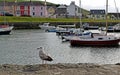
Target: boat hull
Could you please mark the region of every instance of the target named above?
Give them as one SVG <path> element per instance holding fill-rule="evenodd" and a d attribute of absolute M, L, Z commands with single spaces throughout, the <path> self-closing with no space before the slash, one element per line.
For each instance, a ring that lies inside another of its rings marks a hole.
<path fill-rule="evenodd" d="M 100 28 L 98 27 L 87 27 L 83 29 L 86 30 L 94 30 L 95 28 L 95 30 Z"/>
<path fill-rule="evenodd" d="M 120 32 L 120 30 L 107 30 L 107 32 Z"/>
<path fill-rule="evenodd" d="M 71 40 L 70 42 L 71 46 L 118 46 L 119 44 L 120 39 L 119 41 L 119 39 L 114 39 L 116 40 L 109 40 L 105 41 L 107 40 L 103 41 L 90 41 L 76 40 Z"/>
<path fill-rule="evenodd" d="M 11 31 L 11 30 L 7 31 L 0 31 L 0 35 L 9 35 Z"/>

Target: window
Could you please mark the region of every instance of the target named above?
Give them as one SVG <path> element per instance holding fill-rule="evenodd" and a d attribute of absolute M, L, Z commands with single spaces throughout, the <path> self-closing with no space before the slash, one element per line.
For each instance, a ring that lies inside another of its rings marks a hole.
<path fill-rule="evenodd" d="M 33 10 L 35 10 L 35 7 L 33 7 Z"/>
<path fill-rule="evenodd" d="M 33 15 L 35 15 L 35 12 L 33 12 Z"/>
<path fill-rule="evenodd" d="M 42 16 L 43 14 L 41 11 L 40 15 Z"/>
<path fill-rule="evenodd" d="M 17 11 L 16 14 L 20 14 L 20 11 Z"/>
<path fill-rule="evenodd" d="M 44 7 L 41 7 L 41 11 L 43 8 Z"/>

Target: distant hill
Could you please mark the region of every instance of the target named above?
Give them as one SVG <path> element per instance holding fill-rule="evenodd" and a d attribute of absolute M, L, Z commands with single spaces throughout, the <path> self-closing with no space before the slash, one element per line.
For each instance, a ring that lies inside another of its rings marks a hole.
<path fill-rule="evenodd" d="M 36 0 L 17 0 L 17 2 L 31 2 L 29 1 L 33 2 L 38 1 L 42 4 L 44 4 L 44 1 Z M 49 2 L 47 2 L 47 5 L 56 5 L 56 6 L 60 4 L 56 4 Z M 6 0 L 4 1 L 11 2 L 15 2 L 15 0 Z M 3 1 L 5 0 L 0 0 L 0 2 Z"/>

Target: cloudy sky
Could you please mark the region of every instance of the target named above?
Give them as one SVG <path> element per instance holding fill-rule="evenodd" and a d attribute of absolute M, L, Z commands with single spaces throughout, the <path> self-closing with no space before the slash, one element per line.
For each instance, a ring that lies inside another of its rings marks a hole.
<path fill-rule="evenodd" d="M 107 0 L 81 0 L 82 4 L 82 8 L 89 10 L 92 9 L 105 9 L 106 1 Z M 47 0 L 45 1 L 50 2 L 58 4 L 64 4 L 68 5 L 72 2 L 70 1 L 75 1 L 76 5 L 79 5 L 79 0 Z M 109 0 L 109 5 L 108 3 L 109 7 L 109 12 L 116 12 L 116 10 L 114 0 Z M 119 11 L 120 9 L 120 0 L 115 0 L 116 2 L 116 4 L 118 8 Z M 43 1 L 45 0 L 40 0 Z"/>

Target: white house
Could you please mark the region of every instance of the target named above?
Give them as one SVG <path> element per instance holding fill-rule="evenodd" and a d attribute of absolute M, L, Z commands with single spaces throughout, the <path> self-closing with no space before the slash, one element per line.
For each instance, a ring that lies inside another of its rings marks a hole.
<path fill-rule="evenodd" d="M 74 4 L 76 3 L 73 1 L 70 3 L 70 6 L 69 4 L 67 8 L 68 16 L 71 17 L 77 16 L 77 18 L 80 14 L 80 10 L 79 12 L 80 7 Z"/>

